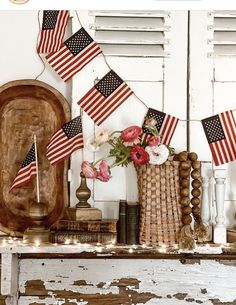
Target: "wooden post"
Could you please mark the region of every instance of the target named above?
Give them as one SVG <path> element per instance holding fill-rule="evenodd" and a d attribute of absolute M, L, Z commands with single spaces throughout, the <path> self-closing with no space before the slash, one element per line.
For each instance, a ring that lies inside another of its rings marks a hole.
<path fill-rule="evenodd" d="M 226 231 L 224 213 L 224 206 L 225 188 L 226 170 L 224 169 L 216 169 L 218 170 L 214 170 L 214 177 L 216 182 L 215 187 L 215 191 L 216 211 L 216 219 L 215 217 L 216 223 L 214 229 L 214 235 L 213 239 L 214 243 L 225 244 L 226 244 L 227 240 L 226 235 Z"/>
<path fill-rule="evenodd" d="M 16 305 L 17 305 L 18 301 L 18 255 L 15 253 L 2 253 L 1 256 L 1 294 L 8 297 L 7 300 L 7 304 Z"/>

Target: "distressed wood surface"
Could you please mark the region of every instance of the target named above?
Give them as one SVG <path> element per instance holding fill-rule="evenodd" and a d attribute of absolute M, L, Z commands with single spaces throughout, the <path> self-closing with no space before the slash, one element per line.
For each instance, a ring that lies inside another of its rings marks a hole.
<path fill-rule="evenodd" d="M 46 157 L 45 148 L 52 134 L 60 128 L 70 117 L 69 105 L 63 96 L 56 90 L 43 82 L 32 80 L 22 80 L 8 83 L 0 87 L 0 114 L 2 119 L 0 123 L 0 149 L 2 157 L 0 163 L 0 171 L 1 175 L 0 184 L 0 229 L 12 235 L 19 235 L 30 225 L 32 225 L 32 220 L 28 216 L 29 201 L 36 200 L 36 185 L 35 181 L 25 186 L 13 190 L 9 192 L 11 185 L 23 161 L 33 142 L 33 134 L 37 135 L 37 141 L 39 165 L 39 173 L 41 201 L 47 203 L 49 214 L 45 221 L 45 225 L 49 225 L 56 221 L 62 213 L 64 206 L 67 205 L 67 164 L 63 162 L 55 167 L 51 167 Z"/>
<path fill-rule="evenodd" d="M 220 263 L 215 261 L 201 261 L 185 265 L 176 260 L 139 260 L 138 263 L 134 260 L 112 260 L 98 260 L 74 259 L 59 259 L 51 260 L 43 259 L 39 260 L 29 259 L 20 261 L 19 292 L 19 305 L 30 305 L 43 304 L 47 305 L 56 304 L 81 304 L 90 304 L 88 305 L 107 304 L 112 305 L 125 304 L 129 305 L 136 304 L 159 304 L 176 305 L 193 304 L 218 305 L 222 304 L 232 305 L 236 305 L 236 260 L 229 265 Z"/>

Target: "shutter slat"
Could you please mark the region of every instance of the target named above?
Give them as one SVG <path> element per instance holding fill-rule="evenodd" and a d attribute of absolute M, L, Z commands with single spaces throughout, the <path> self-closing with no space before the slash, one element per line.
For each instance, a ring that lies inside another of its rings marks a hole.
<path fill-rule="evenodd" d="M 236 11 L 215 11 L 210 14 L 213 18 L 213 26 L 209 28 L 213 31 L 213 39 L 209 40 L 209 44 L 213 44 L 214 48 L 214 53 L 213 51 L 214 56 L 236 56 Z"/>
<path fill-rule="evenodd" d="M 101 47 L 105 55 L 116 56 L 139 56 L 141 57 L 152 56 L 163 57 L 168 55 L 164 47 L 169 44 L 169 40 L 165 38 L 165 32 L 169 31 L 170 27 L 165 24 L 166 18 L 169 17 L 169 12 L 161 11 L 147 11 L 143 12 L 137 11 L 92 11 L 89 13 L 95 16 L 95 22 L 89 26 L 95 31 L 95 40 Z"/>

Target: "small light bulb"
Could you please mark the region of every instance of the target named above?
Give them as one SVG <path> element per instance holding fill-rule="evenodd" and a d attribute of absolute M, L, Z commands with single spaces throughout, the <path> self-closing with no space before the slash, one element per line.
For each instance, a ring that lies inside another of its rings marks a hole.
<path fill-rule="evenodd" d="M 68 239 L 66 239 L 64 243 L 64 244 L 69 245 L 70 244 L 70 240 Z"/>
<path fill-rule="evenodd" d="M 131 253 L 135 252 L 134 251 L 131 247 L 128 252 Z"/>

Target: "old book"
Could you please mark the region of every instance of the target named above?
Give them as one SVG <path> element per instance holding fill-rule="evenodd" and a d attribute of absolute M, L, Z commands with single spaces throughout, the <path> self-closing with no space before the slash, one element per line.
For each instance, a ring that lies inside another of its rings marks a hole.
<path fill-rule="evenodd" d="M 118 234 L 117 239 L 118 243 L 121 243 L 126 244 L 126 213 L 127 201 L 125 200 L 120 200 L 119 205 L 119 219 L 117 225 L 118 228 L 117 229 Z"/>
<path fill-rule="evenodd" d="M 126 220 L 126 243 L 129 245 L 138 244 L 139 242 L 139 204 L 136 202 L 128 202 L 127 204 L 126 215 L 127 213 Z"/>
<path fill-rule="evenodd" d="M 84 243 L 98 243 L 105 244 L 116 243 L 117 239 L 117 235 L 116 233 L 104 232 L 86 232 L 66 231 L 59 231 L 54 233 L 54 242 L 60 244 L 77 242 Z"/>
<path fill-rule="evenodd" d="M 234 229 L 227 229 L 227 242 L 230 243 L 236 243 L 236 230 Z"/>
<path fill-rule="evenodd" d="M 67 210 L 68 218 L 72 220 L 101 220 L 102 218 L 102 211 L 96 208 L 68 208 Z"/>
<path fill-rule="evenodd" d="M 90 232 L 105 232 L 116 233 L 116 230 L 117 220 L 113 219 L 105 219 L 101 220 L 81 220 L 77 221 L 73 220 L 60 220 L 55 223 L 52 228 L 52 230 L 59 231 L 57 230 L 64 231 L 69 231 Z"/>

